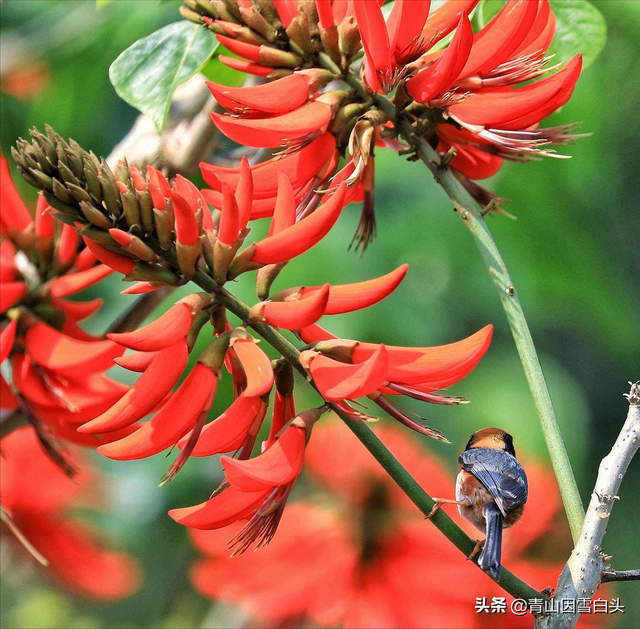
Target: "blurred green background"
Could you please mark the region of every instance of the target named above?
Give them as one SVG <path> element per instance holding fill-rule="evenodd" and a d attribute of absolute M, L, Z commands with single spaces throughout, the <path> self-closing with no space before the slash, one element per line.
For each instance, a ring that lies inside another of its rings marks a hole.
<path fill-rule="evenodd" d="M 538 348 L 584 500 L 588 501 L 599 460 L 607 453 L 625 417 L 627 381 L 640 378 L 640 222 L 638 216 L 640 145 L 640 83 L 633 79 L 640 61 L 640 1 L 606 0 L 596 3 L 608 20 L 609 36 L 605 50 L 581 78 L 571 102 L 549 120 L 549 126 L 579 120 L 583 131 L 594 134 L 566 150 L 574 159 L 506 165 L 489 187 L 514 201 L 509 208 L 518 221 L 499 216 L 488 220 L 518 289 Z M 455 471 L 457 452 L 472 431 L 488 425 L 500 425 L 513 433 L 519 454 L 546 460 L 546 450 L 519 361 L 499 301 L 469 234 L 425 168 L 379 149 L 377 159 L 376 203 L 379 237 L 361 259 L 347 249 L 360 214 L 355 207 L 345 213 L 330 237 L 284 270 L 275 287 L 351 282 L 381 275 L 408 261 L 409 275 L 393 296 L 375 307 L 326 322 L 331 331 L 347 338 L 411 345 L 434 345 L 458 340 L 492 321 L 496 327 L 493 345 L 478 369 L 449 392 L 467 396 L 472 404 L 457 408 L 413 406 L 449 436 L 453 447 L 429 441 L 425 445 Z M 137 39 L 178 18 L 178 1 L 117 0 L 96 12 L 94 1 L 2 0 L 2 48 L 1 138 L 3 153 L 33 125 L 51 124 L 58 132 L 105 157 L 131 127 L 138 113 L 118 98 L 108 80 L 108 67 L 118 54 Z M 192 460 L 170 486 L 159 490 L 156 484 L 169 462 L 163 457 L 128 463 L 109 462 L 95 455 L 94 460 L 109 476 L 102 524 L 119 544 L 141 558 L 146 572 L 145 586 L 136 596 L 119 604 L 97 605 L 66 594 L 46 580 L 3 580 L 1 625 L 5 627 L 199 627 L 211 604 L 192 591 L 185 573 L 194 555 L 183 529 L 165 516 L 168 508 L 201 502 L 218 482 L 219 465 L 209 460 Z M 640 566 L 637 513 L 640 509 L 640 476 L 637 464 L 626 477 L 604 544 L 616 570 Z M 110 289 L 106 307 L 88 323 L 91 330 L 99 333 L 131 299 L 117 294 L 120 284 L 113 278 L 108 285 L 87 293 L 87 299 Z M 640 601 L 637 584 L 621 584 L 617 590 L 628 612 L 615 618 L 618 627 L 640 627 Z M 46 83 L 37 94 L 15 98 L 15 68 L 35 71 Z M 239 281 L 235 292 L 247 302 L 255 303 L 251 281 Z M 231 395 L 227 385 L 215 403 L 223 409 Z M 34 199 L 32 191 L 18 183 L 27 198 Z"/>

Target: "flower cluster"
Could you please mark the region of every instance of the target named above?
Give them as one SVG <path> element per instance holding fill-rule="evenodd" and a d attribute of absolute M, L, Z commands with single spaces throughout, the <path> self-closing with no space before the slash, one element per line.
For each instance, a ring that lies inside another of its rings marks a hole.
<path fill-rule="evenodd" d="M 102 434 L 114 437 L 97 449 L 114 460 L 142 459 L 176 446 L 181 450 L 163 480 L 170 481 L 190 457 L 232 453 L 222 458 L 226 478 L 212 499 L 202 504 L 172 512 L 174 519 L 195 528 L 219 528 L 241 519 L 250 520 L 236 540 L 238 551 L 268 542 L 273 536 L 287 499 L 301 471 L 312 427 L 331 404 L 357 422 L 371 418 L 351 403 L 366 396 L 400 422 L 428 436 L 445 441 L 443 434 L 413 418 L 395 401 L 400 394 L 439 404 L 459 404 L 465 400 L 435 393 L 467 376 L 488 349 L 493 328 L 489 325 L 464 341 L 439 347 L 404 348 L 337 339 L 316 324 L 320 318 L 366 308 L 382 300 L 397 288 L 407 272 L 406 264 L 384 276 L 354 284 L 288 288 L 268 298 L 272 283 L 283 266 L 316 244 L 330 231 L 349 199 L 346 181 L 323 196 L 314 191 L 318 165 L 300 161 L 301 152 L 251 167 L 245 159 L 237 170 L 215 171 L 220 190 L 200 191 L 180 175 L 171 183 L 150 166 L 143 172 L 122 162 L 113 173 L 103 161 L 97 174 L 88 171 L 71 182 L 59 157 L 61 141 L 51 130 L 46 137 L 35 133 L 32 145 L 22 144 L 15 160 L 28 181 L 36 181 L 62 221 L 75 226 L 96 259 L 136 283 L 125 292 L 145 292 L 192 281 L 205 291 L 184 296 L 159 318 L 136 331 L 108 334 L 107 342 L 119 349 L 114 362 L 141 375 L 128 391 L 77 429 L 82 436 Z M 308 345 L 302 353 L 280 348 L 283 357 L 273 363 L 247 330 L 248 325 L 259 331 L 292 330 Z M 309 377 L 326 404 L 295 414 L 293 367 Z M 240 304 L 224 287 L 227 281 L 257 269 L 257 292 L 261 300 L 250 308 Z M 275 197 L 270 229 L 266 237 L 249 243 L 250 222 L 267 191 Z M 218 417 L 209 418 L 219 379 L 228 370 L 234 385 L 234 403 Z M 215 337 L 191 369 L 186 365 L 207 322 Z M 301 186 L 318 198 L 313 211 L 297 214 L 295 189 Z M 268 412 L 269 395 L 276 389 L 269 433 L 257 456 L 250 458 Z M 233 328 L 227 317 L 227 311 L 241 318 L 245 325 Z M 321 158 L 332 159 L 333 141 Z M 124 347 L 135 352 L 123 356 Z M 137 423 L 151 414 L 149 422 Z M 183 374 L 186 378 L 173 390 Z"/>
<path fill-rule="evenodd" d="M 11 366 L 11 384 L 0 374 L 1 401 L 0 407 L 4 413 L 21 412 L 36 429 L 43 442 L 60 463 L 64 461 L 55 437 L 93 447 L 122 435 L 81 435 L 75 429 L 81 424 L 99 415 L 123 395 L 127 387 L 103 374 L 113 365 L 113 359 L 124 353 L 124 348 L 109 340 L 89 335 L 77 324 L 96 312 L 102 304 L 102 299 L 80 302 L 68 298 L 113 273 L 112 268 L 100 262 L 78 235 L 74 227 L 55 221 L 48 202 L 40 194 L 33 218 L 13 185 L 7 160 L 0 158 L 1 191 L 0 202 L 0 231 L 2 238 L 0 246 L 0 314 L 3 326 L 0 335 L 0 363 Z M 75 158 L 77 145 L 59 145 L 77 172 L 83 172 Z M 74 177 L 70 165 L 65 172 L 68 177 Z M 94 156 L 86 155 L 87 163 L 93 164 Z"/>
<path fill-rule="evenodd" d="M 280 534 L 265 552 L 229 559 L 225 536 L 219 531 L 192 531 L 192 540 L 204 556 L 193 567 L 191 575 L 195 587 L 206 596 L 241 605 L 262 626 L 275 627 L 306 624 L 353 627 L 423 627 L 427 626 L 448 627 L 530 627 L 532 616 L 507 613 L 488 616 L 475 613 L 474 604 L 477 596 L 505 596 L 496 583 L 464 560 L 452 545 L 443 543 L 436 529 L 428 527 L 410 502 L 367 453 L 359 447 L 354 436 L 331 422 L 316 429 L 306 457 L 306 472 L 316 488 L 330 491 L 330 496 L 293 502 L 283 517 Z M 504 560 L 533 585 L 541 589 L 555 583 L 561 564 L 555 560 L 533 561 L 526 553 L 534 545 L 545 544 L 545 557 L 554 557 L 554 544 L 549 544 L 548 532 L 556 525 L 561 503 L 552 472 L 529 460 L 527 466 L 532 492 L 517 535 L 505 533 Z M 434 492 L 449 491 L 454 480 L 439 462 L 409 439 L 406 433 L 387 425 L 376 431 L 398 459 L 419 483 L 429 486 Z M 450 515 L 470 534 L 475 534 L 466 521 L 454 509 Z"/>
<path fill-rule="evenodd" d="M 133 594 L 138 588 L 140 581 L 140 570 L 137 562 L 126 554 L 105 549 L 98 545 L 95 530 L 76 518 L 70 518 L 65 512 L 81 499 L 83 490 L 94 480 L 94 475 L 86 468 L 71 481 L 41 450 L 35 431 L 30 428 L 22 428 L 2 439 L 3 455 L 0 459 L 0 489 L 2 496 L 3 522 L 8 521 L 11 528 L 31 551 L 47 564 L 48 573 L 65 585 L 80 594 L 104 601 L 116 600 Z"/>
<path fill-rule="evenodd" d="M 228 115 L 211 114 L 218 129 L 234 141 L 248 146 L 284 149 L 287 158 L 315 142 L 313 166 L 317 176 L 313 189 L 329 189 L 346 180 L 354 200 L 365 200 L 363 218 L 355 239 L 364 248 L 375 233 L 373 210 L 373 151 L 376 144 L 407 153 L 408 147 L 400 139 L 400 120 L 411 123 L 413 134 L 428 141 L 443 157 L 477 201 L 483 205 L 498 198 L 471 180 L 488 178 L 499 170 L 504 160 L 523 161 L 542 155 L 557 155 L 550 145 L 570 143 L 575 125 L 540 129 L 541 120 L 568 102 L 580 74 L 582 58 L 578 54 L 563 69 L 539 81 L 530 82 L 560 68 L 560 64 L 550 67 L 547 52 L 555 33 L 555 18 L 548 0 L 508 0 L 501 12 L 474 34 L 469 17 L 479 0 L 447 0 L 432 12 L 430 0 L 396 0 L 386 22 L 379 2 L 369 0 L 337 1 L 326 0 L 300 1 L 223 2 L 184 0 L 183 16 L 214 31 L 219 42 L 242 59 L 220 56 L 222 61 L 236 69 L 274 81 L 260 86 L 230 88 L 212 83 L 209 88 Z M 393 92 L 394 116 L 375 97 Z M 203 173 L 210 186 L 219 191 L 214 169 L 204 165 Z M 333 136 L 338 154 L 348 156 L 343 164 L 334 156 L 327 160 L 332 143 L 326 136 Z M 300 214 L 310 198 L 294 185 Z M 345 82 L 359 85 L 360 89 L 345 89 Z M 263 211 L 273 210 L 274 205 L 265 201 Z M 327 147 L 321 158 L 318 146 Z M 358 53 L 364 48 L 363 64 Z"/>

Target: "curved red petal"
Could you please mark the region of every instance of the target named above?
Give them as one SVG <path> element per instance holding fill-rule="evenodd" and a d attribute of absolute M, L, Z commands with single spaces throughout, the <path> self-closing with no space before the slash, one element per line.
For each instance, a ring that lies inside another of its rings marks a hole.
<path fill-rule="evenodd" d="M 152 456 L 176 444 L 195 424 L 216 389 L 217 379 L 214 373 L 205 366 L 198 362 L 178 390 L 160 410 L 146 423 L 133 433 L 125 438 L 99 447 L 97 451 L 109 458 L 117 460 L 131 460 Z"/>
<path fill-rule="evenodd" d="M 211 82 L 205 84 L 219 103 L 229 111 L 243 116 L 248 112 L 261 112 L 271 114 L 279 114 L 294 110 L 303 105 L 308 98 L 309 88 L 309 82 L 303 75 L 296 73 L 263 85 L 234 88 Z"/>
<path fill-rule="evenodd" d="M 225 116 L 212 112 L 211 116 L 214 123 L 219 130 L 232 140 L 242 145 L 259 148 L 269 148 L 289 145 L 318 132 L 324 132 L 332 116 L 331 106 L 321 102 L 311 102 L 291 112 L 269 118 L 255 119 L 236 118 Z"/>
<path fill-rule="evenodd" d="M 394 291 L 404 278 L 408 269 L 408 264 L 404 264 L 394 271 L 386 275 L 373 279 L 351 284 L 330 286 L 328 302 L 323 314 L 330 315 L 342 314 L 369 307 L 384 299 Z M 301 297 L 306 298 L 320 291 L 319 287 L 304 287 L 301 292 Z"/>
<path fill-rule="evenodd" d="M 235 339 L 232 346 L 244 370 L 247 380 L 247 386 L 244 392 L 245 397 L 253 397 L 265 395 L 271 389 L 274 379 L 274 375 L 271 361 L 267 355 L 254 341 L 246 339 Z"/>
<path fill-rule="evenodd" d="M 258 65 L 244 59 L 240 59 L 224 55 L 220 55 L 219 60 L 226 65 L 231 68 L 238 71 L 262 77 L 267 77 L 275 68 Z"/>
<path fill-rule="evenodd" d="M 2 224 L 21 232 L 32 224 L 32 219 L 29 212 L 17 191 L 13 182 L 10 171 L 8 162 L 4 157 L 0 155 L 0 215 Z"/>
<path fill-rule="evenodd" d="M 320 341 L 337 339 L 338 337 L 332 334 L 318 325 L 314 324 L 297 331 L 297 334 L 304 343 L 309 344 Z"/>
<path fill-rule="evenodd" d="M 13 347 L 16 332 L 17 320 L 15 317 L 7 324 L 0 334 L 0 365 L 8 357 Z"/>
<path fill-rule="evenodd" d="M 354 399 L 368 395 L 379 389 L 388 380 L 389 358 L 385 345 L 379 345 L 376 350 L 364 362 L 356 364 L 345 364 L 323 356 L 317 356 L 311 361 L 310 370 L 316 385 L 325 399 L 336 401 L 341 401 L 347 399 Z"/>
<path fill-rule="evenodd" d="M 457 378 L 459 373 L 469 373 L 469 366 L 474 367 L 487 350 L 491 341 L 494 326 L 488 325 L 468 338 L 451 344 L 431 347 L 411 348 L 387 346 L 389 361 L 388 380 L 408 384 L 422 383 L 441 380 L 452 377 Z M 368 343 L 359 343 L 352 354 L 352 359 L 356 364 L 369 359 L 379 346 Z"/>
<path fill-rule="evenodd" d="M 22 282 L 8 282 L 0 285 L 0 313 L 4 313 L 17 302 L 25 296 L 27 292 L 26 284 Z"/>
<path fill-rule="evenodd" d="M 156 353 L 149 366 L 142 374 L 132 387 L 110 408 L 104 413 L 80 427 L 78 431 L 82 433 L 99 433 L 112 431 L 132 424 L 148 415 L 164 398 L 171 390 L 178 380 L 187 363 L 189 354 L 186 341 L 182 340 L 175 345 Z"/>
<path fill-rule="evenodd" d="M 239 460 L 224 456 L 221 459 L 227 480 L 232 487 L 245 492 L 255 492 L 285 485 L 293 481 L 300 473 L 303 463 L 306 444 L 306 430 L 292 425 L 284 433 L 274 444 L 261 454 L 248 460 Z"/>
<path fill-rule="evenodd" d="M 137 282 L 128 288 L 120 292 L 120 294 L 127 295 L 133 295 L 144 294 L 158 290 L 163 287 L 162 284 L 153 284 L 149 282 L 145 281 L 140 281 L 142 282 Z"/>
<path fill-rule="evenodd" d="M 177 522 L 191 528 L 209 530 L 226 527 L 234 522 L 245 518 L 262 504 L 270 491 L 246 492 L 240 491 L 231 486 L 203 503 L 190 507 L 169 510 L 169 516 Z"/>
<path fill-rule="evenodd" d="M 329 299 L 330 291 L 330 285 L 326 284 L 308 296 L 290 301 L 274 301 L 264 302 L 261 314 L 268 324 L 290 330 L 298 330 L 314 323 L 323 315 Z"/>
<path fill-rule="evenodd" d="M 296 219 L 296 200 L 293 188 L 286 174 L 280 172 L 278 175 L 278 191 L 273 216 L 268 234 L 268 237 L 280 232 L 294 224 Z"/>
<path fill-rule="evenodd" d="M 76 302 L 59 299 L 52 299 L 52 305 L 57 308 L 63 311 L 69 319 L 76 322 L 88 318 L 100 309 L 104 302 L 103 298 L 99 298 L 85 302 Z"/>
<path fill-rule="evenodd" d="M 73 376 L 80 376 L 106 370 L 112 366 L 114 358 L 120 356 L 124 353 L 124 347 L 110 340 L 91 342 L 77 340 L 65 335 L 46 324 L 38 322 L 30 327 L 25 337 L 25 348 L 34 361 L 42 366 L 62 375 Z"/>
<path fill-rule="evenodd" d="M 234 192 L 228 184 L 222 183 L 223 197 L 218 233 L 218 238 L 223 244 L 232 245 L 238 240 L 239 218 L 238 208 Z"/>
<path fill-rule="evenodd" d="M 479 2 L 479 0 L 448 0 L 440 5 L 428 18 L 422 32 L 422 36 L 427 43 L 432 46 L 445 37 L 455 28 L 459 21 L 462 14 L 469 15 Z"/>
<path fill-rule="evenodd" d="M 201 310 L 211 300 L 207 294 L 197 293 L 183 298 L 157 319 L 142 328 L 131 332 L 119 333 L 113 333 L 106 335 L 111 339 L 128 348 L 139 351 L 148 352 L 164 349 L 177 343 L 186 336 L 195 318 Z"/>
<path fill-rule="evenodd" d="M 190 206 L 188 202 L 179 194 L 172 190 L 170 194 L 173 204 L 175 222 L 176 240 L 182 244 L 187 245 L 195 244 L 199 236 L 199 230 L 194 210 Z"/>
<path fill-rule="evenodd" d="M 252 425 L 256 420 L 261 409 L 266 409 L 266 405 L 260 397 L 251 397 L 241 394 L 231 405 L 228 409 L 211 422 L 203 427 L 195 447 L 192 452 L 192 456 L 201 457 L 230 452 L 242 446 Z M 186 443 L 188 435 L 177 445 L 182 449 Z"/>
<path fill-rule="evenodd" d="M 49 285 L 49 290 L 52 297 L 59 298 L 68 296 L 78 292 L 100 281 L 111 274 L 115 269 L 105 264 L 101 264 L 82 271 L 69 274 L 53 279 Z"/>
<path fill-rule="evenodd" d="M 346 184 L 341 184 L 334 195 L 309 216 L 281 232 L 256 243 L 252 260 L 265 264 L 272 264 L 288 260 L 301 254 L 315 245 L 328 233 L 337 220 L 344 206 L 346 191 Z"/>
<path fill-rule="evenodd" d="M 142 372 L 147 369 L 153 360 L 157 352 L 133 352 L 135 353 L 115 358 L 114 362 L 118 365 L 130 371 L 138 372 Z"/>

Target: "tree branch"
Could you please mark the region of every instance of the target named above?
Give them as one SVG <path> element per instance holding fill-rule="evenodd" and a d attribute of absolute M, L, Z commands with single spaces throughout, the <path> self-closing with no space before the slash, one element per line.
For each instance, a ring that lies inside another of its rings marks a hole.
<path fill-rule="evenodd" d="M 552 464 L 558 483 L 574 543 L 577 541 L 584 516 L 584 510 L 572 468 L 542 369 L 524 313 L 513 282 L 491 233 L 474 201 L 451 171 L 442 165 L 441 157 L 427 141 L 415 134 L 411 124 L 388 99 L 379 95 L 373 95 L 375 104 L 395 121 L 400 134 L 432 173 L 437 181 L 453 202 L 457 211 L 474 238 L 493 283 L 497 290 L 510 327 L 539 418 Z M 364 89 L 360 80 L 350 71 L 344 78 L 349 85 L 365 96 Z"/>
<path fill-rule="evenodd" d="M 611 574 L 611 570 L 605 570 L 603 564 L 609 559 L 602 553 L 602 541 L 605 534 L 614 502 L 619 499 L 618 493 L 624 476 L 635 454 L 640 446 L 640 382 L 635 382 L 626 396 L 629 401 L 630 407 L 625 423 L 611 451 L 601 462 L 598 475 L 578 541 L 560 576 L 557 587 L 555 600 L 559 609 L 563 609 L 561 601 L 582 598 L 591 598 L 595 593 L 603 581 L 618 579 L 606 578 L 605 574 Z M 575 626 L 579 618 L 579 613 L 556 613 L 539 618 L 536 625 L 538 629 L 570 629 Z M 629 571 L 629 580 L 638 578 L 638 571 Z"/>
<path fill-rule="evenodd" d="M 602 582 L 610 582 L 633 581 L 640 580 L 640 569 L 636 570 L 618 571 L 611 571 L 603 572 L 602 578 Z"/>

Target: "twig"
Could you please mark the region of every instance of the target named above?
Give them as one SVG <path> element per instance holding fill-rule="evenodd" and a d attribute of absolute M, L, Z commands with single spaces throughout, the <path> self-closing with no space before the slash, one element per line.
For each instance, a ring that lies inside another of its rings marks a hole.
<path fill-rule="evenodd" d="M 635 570 L 617 571 L 607 571 L 603 573 L 602 578 L 602 582 L 610 582 L 633 581 L 640 580 L 640 569 Z"/>
<path fill-rule="evenodd" d="M 560 610 L 564 609 L 561 601 L 582 598 L 592 598 L 602 581 L 616 579 L 606 579 L 604 574 L 612 571 L 604 569 L 604 563 L 609 559 L 602 553 L 602 541 L 606 531 L 613 504 L 619 499 L 618 492 L 629 465 L 640 445 L 640 382 L 636 382 L 627 396 L 630 406 L 626 421 L 611 451 L 601 462 L 595 486 L 578 541 L 559 578 L 555 600 Z M 556 613 L 539 618 L 536 622 L 537 629 L 571 629 L 578 621 L 579 613 Z"/>

